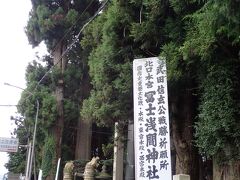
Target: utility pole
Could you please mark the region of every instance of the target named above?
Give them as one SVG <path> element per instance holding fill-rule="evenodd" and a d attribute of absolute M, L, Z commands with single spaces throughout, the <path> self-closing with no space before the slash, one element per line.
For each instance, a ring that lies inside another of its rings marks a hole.
<path fill-rule="evenodd" d="M 30 180 L 31 179 L 32 169 L 33 160 L 35 147 L 36 134 L 37 128 L 38 119 L 39 107 L 39 102 L 37 98 L 36 100 L 36 104 L 37 108 L 35 118 L 34 130 L 33 137 L 32 145 L 31 147 L 31 142 L 29 148 L 28 157 L 29 157 L 27 161 L 26 176 L 26 180 Z M 33 93 L 25 89 L 18 86 L 13 85 L 8 83 L 4 83 L 4 85 L 5 85 L 19 89 L 20 89 L 26 92 L 31 96 L 33 96 Z M 36 180 L 36 177 L 34 177 L 34 180 Z M 35 176 L 35 173 L 34 174 Z"/>

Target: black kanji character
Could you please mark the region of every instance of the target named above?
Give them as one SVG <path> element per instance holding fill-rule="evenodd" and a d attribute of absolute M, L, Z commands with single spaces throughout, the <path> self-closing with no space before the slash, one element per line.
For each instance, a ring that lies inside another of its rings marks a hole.
<path fill-rule="evenodd" d="M 157 138 L 157 134 L 155 133 L 151 134 L 147 134 L 146 136 L 147 140 L 146 138 L 147 142 L 146 143 L 147 147 L 151 145 L 155 147 L 156 147 L 157 141 L 156 136 Z"/>
<path fill-rule="evenodd" d="M 139 95 L 138 93 L 139 96 L 140 94 L 141 92 L 142 94 L 143 88 L 142 86 L 138 86 Z"/>
<path fill-rule="evenodd" d="M 148 153 L 146 156 L 146 162 L 147 160 L 149 164 L 151 159 L 152 160 L 154 164 L 156 159 L 157 161 L 158 157 L 158 153 L 159 155 L 158 150 L 157 152 L 155 148 L 153 148 L 152 151 L 152 153 L 150 149 L 147 149 Z"/>
<path fill-rule="evenodd" d="M 153 82 L 151 81 L 149 81 L 146 83 L 144 84 L 148 87 L 146 88 L 152 88 L 153 86 Z"/>
<path fill-rule="evenodd" d="M 139 176 L 144 178 L 145 176 L 145 175 L 144 171 L 139 170 L 141 171 Z"/>
<path fill-rule="evenodd" d="M 149 80 L 153 79 L 153 75 L 149 73 L 148 74 L 145 78 L 145 79 L 149 81 Z"/>
<path fill-rule="evenodd" d="M 146 150 L 145 149 L 143 145 L 141 145 L 140 147 L 139 145 L 139 150 L 142 151 Z M 143 142 L 143 141 L 142 140 L 142 142 Z M 141 144 L 141 143 L 140 142 L 140 144 Z"/>
<path fill-rule="evenodd" d="M 141 122 L 145 121 L 144 120 L 143 117 L 138 117 L 138 121 Z"/>
<path fill-rule="evenodd" d="M 145 159 L 144 155 L 140 155 L 142 156 L 139 156 L 139 160 L 145 161 L 143 160 Z"/>
<path fill-rule="evenodd" d="M 165 151 L 160 151 L 159 156 L 160 159 L 163 159 L 168 158 L 167 154 L 167 150 L 163 150 Z"/>
<path fill-rule="evenodd" d="M 142 145 L 144 144 L 144 141 L 142 140 L 140 140 L 139 144 Z"/>
<path fill-rule="evenodd" d="M 157 83 L 164 83 L 164 80 L 165 76 L 161 76 L 157 77 Z"/>
<path fill-rule="evenodd" d="M 167 132 L 168 134 L 167 126 L 163 126 L 159 128 L 159 135 L 162 136 L 166 136 Z"/>
<path fill-rule="evenodd" d="M 165 97 L 162 95 L 160 95 L 158 99 L 158 104 L 165 104 L 165 100 L 164 102 Z"/>
<path fill-rule="evenodd" d="M 157 68 L 157 75 L 160 74 L 166 74 L 166 70 L 164 70 L 165 64 L 161 63 Z"/>
<path fill-rule="evenodd" d="M 143 113 L 140 109 L 140 113 L 139 111 L 138 116 L 143 116 Z"/>
<path fill-rule="evenodd" d="M 140 71 L 142 70 L 142 65 L 138 65 L 140 66 L 137 66 L 137 70 Z"/>
<path fill-rule="evenodd" d="M 159 85 L 157 90 L 158 94 L 164 94 L 165 90 L 164 92 L 164 86 L 162 84 L 160 87 Z"/>
<path fill-rule="evenodd" d="M 155 91 L 149 91 L 145 93 L 146 100 L 144 100 L 148 103 L 153 103 L 155 99 L 154 96 L 156 93 Z"/>
<path fill-rule="evenodd" d="M 158 122 L 160 125 L 164 125 L 162 124 L 167 125 L 166 121 L 166 117 L 165 116 L 161 116 L 159 117 L 158 118 Z"/>
<path fill-rule="evenodd" d="M 152 69 L 154 68 L 150 67 L 146 67 L 146 72 L 148 73 L 152 72 Z"/>
<path fill-rule="evenodd" d="M 166 108 L 162 105 L 160 106 L 159 107 L 158 111 L 159 113 L 160 114 L 165 114 Z"/>
<path fill-rule="evenodd" d="M 159 177 L 159 176 L 155 174 L 159 171 L 157 170 L 155 165 L 151 166 L 153 167 L 149 166 L 148 165 L 149 170 L 147 172 L 147 176 L 145 177 L 148 177 L 150 179 L 158 179 Z"/>
<path fill-rule="evenodd" d="M 147 104 L 149 105 L 149 108 L 144 110 L 148 111 L 149 112 L 145 115 L 149 116 L 154 115 L 156 114 L 152 111 L 156 110 L 156 107 L 153 107 L 151 103 Z"/>
<path fill-rule="evenodd" d="M 141 77 L 142 75 L 142 71 L 138 71 L 137 74 L 138 77 Z"/>
<path fill-rule="evenodd" d="M 166 138 L 160 138 L 160 142 L 159 145 L 162 150 L 163 148 L 166 149 L 166 145 L 167 143 Z"/>
<path fill-rule="evenodd" d="M 162 161 L 160 161 L 160 170 L 164 169 L 167 170 L 167 166 L 170 164 L 166 162 L 168 161 L 166 160 Z"/>
<path fill-rule="evenodd" d="M 153 66 L 153 62 L 151 61 L 146 61 L 145 63 L 145 67 L 152 66 Z"/>
<path fill-rule="evenodd" d="M 146 128 L 146 132 L 149 132 L 147 131 L 152 130 L 156 132 L 157 131 L 156 126 L 156 120 L 155 122 L 156 118 L 150 117 L 150 118 L 145 120 L 148 122 L 144 125 L 148 128 Z"/>

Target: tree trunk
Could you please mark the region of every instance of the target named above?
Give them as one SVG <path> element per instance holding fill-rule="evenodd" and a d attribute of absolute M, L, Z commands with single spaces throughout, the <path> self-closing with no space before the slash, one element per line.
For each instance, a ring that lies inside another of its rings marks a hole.
<path fill-rule="evenodd" d="M 199 180 L 199 157 L 196 149 L 193 144 L 193 125 L 195 116 L 194 113 L 194 98 L 191 91 L 186 91 L 181 94 L 175 94 L 171 96 L 170 105 L 170 111 L 172 114 L 171 120 L 172 126 L 172 133 L 173 143 L 175 148 L 176 154 L 176 174 L 186 174 L 190 175 L 191 180 Z"/>
<path fill-rule="evenodd" d="M 213 160 L 213 180 L 239 180 L 240 178 L 240 161 L 235 161 L 227 162 L 229 163 L 223 165 L 219 165 L 217 161 L 215 160 Z"/>
<path fill-rule="evenodd" d="M 92 159 L 91 158 L 91 145 L 92 131 L 91 133 L 92 127 L 92 122 L 90 121 L 85 121 L 80 118 L 79 119 L 78 123 L 77 128 L 78 126 L 77 135 L 77 139 L 75 153 L 75 159 L 88 160 Z"/>
<path fill-rule="evenodd" d="M 63 74 L 65 71 L 67 63 L 67 59 L 63 57 L 61 57 L 65 49 L 66 49 L 63 43 L 59 43 L 54 52 L 53 53 L 53 57 L 54 65 L 60 73 L 60 78 L 58 79 L 55 91 L 55 94 L 57 106 L 57 118 L 55 123 L 51 131 L 55 140 L 55 157 L 53 160 L 53 166 L 52 170 L 50 174 L 46 179 L 46 180 L 50 180 L 54 179 L 55 170 L 56 168 L 58 159 L 61 158 L 62 137 L 64 125 L 64 109 L 63 105 L 64 97 L 64 83 Z"/>
<path fill-rule="evenodd" d="M 91 158 L 91 149 L 92 131 L 92 121 L 81 119 L 81 116 L 78 121 L 77 128 L 76 149 L 75 147 L 75 159 L 88 160 L 92 159 Z M 90 79 L 88 73 L 87 67 L 84 67 L 87 69 L 84 69 L 84 73 L 82 81 L 81 92 L 82 92 L 81 103 L 82 103 L 84 99 L 88 97 L 90 93 Z"/>
<path fill-rule="evenodd" d="M 65 71 L 67 62 L 66 58 L 62 57 L 61 56 L 64 50 L 65 50 L 65 47 L 61 42 L 54 53 L 54 64 L 60 72 L 60 77 L 58 80 L 58 82 L 56 88 L 55 93 L 57 104 L 57 120 L 55 125 L 53 129 L 54 137 L 55 135 L 56 149 L 56 162 L 57 164 L 57 159 L 61 157 L 61 150 L 62 140 L 62 136 L 64 125 L 64 109 L 63 105 L 64 97 L 64 80 L 63 75 Z"/>

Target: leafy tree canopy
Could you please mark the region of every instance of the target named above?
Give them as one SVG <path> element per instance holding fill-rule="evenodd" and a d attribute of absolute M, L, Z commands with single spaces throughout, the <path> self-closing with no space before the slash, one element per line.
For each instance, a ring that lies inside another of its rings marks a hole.
<path fill-rule="evenodd" d="M 26 33 L 28 37 L 29 41 L 33 46 L 37 46 L 41 41 L 44 41 L 49 49 L 49 50 L 53 50 L 53 49 L 59 41 L 63 41 L 67 42 L 73 40 L 76 33 L 86 20 L 88 18 L 93 14 L 98 5 L 98 1 L 82 0 L 67 1 L 61 0 L 48 1 L 36 0 L 32 1 L 33 6 L 28 23 L 26 27 Z"/>

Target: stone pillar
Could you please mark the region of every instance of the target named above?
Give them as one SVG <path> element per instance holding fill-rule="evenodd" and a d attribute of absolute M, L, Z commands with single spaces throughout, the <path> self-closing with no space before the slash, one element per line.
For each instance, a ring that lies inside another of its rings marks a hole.
<path fill-rule="evenodd" d="M 174 175 L 173 178 L 173 180 L 190 180 L 190 176 L 189 175 L 181 174 L 177 174 L 179 175 Z"/>
<path fill-rule="evenodd" d="M 113 171 L 113 180 L 123 180 L 123 157 L 124 149 L 124 145 L 120 137 L 119 133 L 117 129 L 118 124 L 116 121 L 115 126 L 114 147 L 114 154 Z"/>
<path fill-rule="evenodd" d="M 132 121 L 130 122 L 129 120 L 128 129 L 128 134 L 127 151 L 127 155 L 126 160 L 127 162 L 126 167 L 125 180 L 135 180 L 135 176 L 134 169 L 135 165 L 134 164 L 134 157 L 135 159 L 134 152 L 134 125 Z"/>

